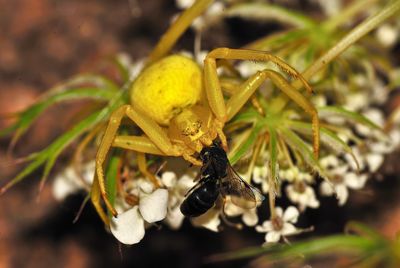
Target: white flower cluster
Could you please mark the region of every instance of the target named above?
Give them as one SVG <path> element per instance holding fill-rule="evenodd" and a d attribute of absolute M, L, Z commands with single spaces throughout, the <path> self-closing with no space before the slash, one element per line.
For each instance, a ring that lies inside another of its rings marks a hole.
<path fill-rule="evenodd" d="M 138 205 L 131 207 L 120 199 L 120 205 L 115 207 L 119 213 L 118 218 L 112 218 L 111 227 L 111 233 L 122 243 L 131 245 L 140 242 L 144 236 L 145 232 L 145 228 L 156 222 L 164 221 L 173 229 L 178 229 L 181 225 L 184 217 L 180 211 L 179 207 L 183 200 L 185 194 L 193 185 L 193 178 L 185 175 L 178 180 L 174 172 L 164 172 L 160 179 L 165 188 L 154 189 L 153 185 L 143 178 L 136 179 L 126 186 L 128 191 L 139 198 Z"/>
<path fill-rule="evenodd" d="M 180 206 L 185 198 L 185 194 L 194 186 L 194 177 L 186 174 L 178 179 L 174 172 L 166 171 L 159 178 L 163 184 L 163 188 L 155 189 L 152 183 L 143 178 L 138 178 L 124 184 L 124 191 L 133 196 L 138 197 L 138 202 L 133 206 L 127 203 L 124 198 L 117 198 L 115 206 L 119 216 L 112 218 L 110 228 L 111 232 L 121 243 L 129 245 L 138 243 L 143 239 L 146 229 L 155 223 L 162 221 L 172 229 L 179 229 L 182 224 L 184 217 L 180 210 Z M 203 227 L 215 232 L 220 231 L 221 218 L 226 216 L 233 217 L 241 216 L 243 223 L 249 226 L 255 226 L 258 222 L 258 217 L 256 208 L 252 209 L 244 209 L 237 206 L 230 202 L 226 202 L 224 214 L 220 208 L 212 208 L 204 214 L 191 220 L 194 226 Z M 71 167 L 69 167 L 57 176 L 53 185 L 53 194 L 59 201 L 66 197 L 66 196 L 84 188 L 82 184 L 81 180 Z M 93 178 L 94 172 L 94 166 L 91 162 L 83 166 L 84 175 L 86 179 Z"/>
<path fill-rule="evenodd" d="M 202 31 L 208 25 L 219 18 L 222 14 L 225 7 L 224 3 L 221 1 L 215 1 L 210 5 L 205 13 L 194 20 L 191 26 L 194 30 L 198 31 Z M 176 0 L 176 4 L 178 8 L 183 9 L 187 9 L 193 5 L 195 1 L 196 0 Z"/>
<path fill-rule="evenodd" d="M 69 195 L 80 191 L 81 190 L 89 189 L 90 185 L 92 184 L 95 164 L 94 160 L 83 165 L 79 175 L 77 171 L 72 165 L 68 167 L 56 176 L 54 180 L 52 189 L 53 195 L 56 200 L 61 201 L 65 199 Z"/>

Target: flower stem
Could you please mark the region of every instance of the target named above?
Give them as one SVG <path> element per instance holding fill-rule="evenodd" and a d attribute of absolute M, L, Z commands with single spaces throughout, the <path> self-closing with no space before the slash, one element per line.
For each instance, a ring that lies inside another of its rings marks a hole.
<path fill-rule="evenodd" d="M 334 16 L 330 18 L 326 21 L 324 22 L 322 27 L 328 31 L 328 32 L 332 32 L 341 25 L 348 22 L 349 20 L 353 19 L 355 15 L 362 11 L 366 11 L 365 10 L 367 6 L 369 7 L 379 0 L 366 0 L 362 1 L 354 1 L 347 7 Z"/>
<path fill-rule="evenodd" d="M 187 28 L 191 25 L 195 18 L 201 15 L 208 7 L 214 0 L 200 0 L 195 2 L 192 6 L 183 12 L 174 23 L 161 38 L 160 40 L 149 56 L 149 60 L 148 64 L 153 62 L 165 56 L 170 50 L 179 38 Z"/>
<path fill-rule="evenodd" d="M 381 11 L 369 18 L 363 21 L 362 23 L 358 25 L 343 38 L 333 47 L 329 50 L 322 56 L 313 63 L 310 67 L 306 69 L 302 75 L 307 79 L 308 79 L 319 71 L 334 59 L 341 54 L 350 46 L 355 43 L 364 36 L 377 27 L 384 21 L 392 16 L 400 10 L 400 0 L 394 0 L 389 2 Z M 294 87 L 299 88 L 300 83 Z"/>
<path fill-rule="evenodd" d="M 276 218 L 275 203 L 275 195 L 276 197 L 275 190 L 275 183 L 274 178 L 271 171 L 272 171 L 272 167 L 270 167 L 270 171 L 268 175 L 269 193 L 268 191 L 269 202 L 270 214 L 270 218 L 272 219 Z M 268 143 L 270 142 L 270 136 L 268 133 L 265 135 L 266 143 Z M 272 163 L 272 161 L 269 162 Z"/>

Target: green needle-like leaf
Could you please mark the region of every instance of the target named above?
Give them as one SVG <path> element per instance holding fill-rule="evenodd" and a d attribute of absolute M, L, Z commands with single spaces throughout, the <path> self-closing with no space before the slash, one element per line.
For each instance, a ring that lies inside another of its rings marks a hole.
<path fill-rule="evenodd" d="M 313 239 L 306 241 L 299 242 L 288 245 L 276 244 L 270 246 L 249 248 L 246 249 L 228 253 L 215 255 L 209 258 L 210 261 L 222 261 L 261 256 L 259 255 L 264 255 L 272 261 L 292 259 L 302 256 L 307 257 L 315 256 L 321 254 L 326 254 L 339 253 L 359 257 L 361 253 L 373 252 L 373 251 L 377 246 L 376 241 L 364 237 L 351 235 L 334 235 L 328 237 Z"/>
<path fill-rule="evenodd" d="M 381 130 L 381 128 L 373 122 L 364 116 L 356 112 L 353 112 L 345 109 L 341 107 L 333 106 L 325 106 L 323 107 L 319 107 L 318 109 L 318 113 L 321 118 L 328 117 L 334 115 L 342 116 L 344 118 L 353 122 L 359 123 L 366 126 L 370 127 L 374 129 Z"/>
<path fill-rule="evenodd" d="M 270 165 L 271 175 L 274 181 L 275 185 L 275 188 L 276 192 L 279 184 L 276 167 L 277 167 L 278 152 L 277 145 L 277 135 L 276 131 L 272 128 L 269 128 L 269 143 L 270 161 Z"/>
<path fill-rule="evenodd" d="M 342 153 L 344 152 L 350 154 L 354 161 L 359 170 L 359 165 L 358 161 L 353 152 L 350 146 L 348 145 L 342 140 L 333 132 L 323 127 L 320 127 L 320 137 L 321 143 L 327 146 L 336 153 Z M 312 126 L 310 123 L 306 123 L 297 121 L 291 121 L 287 123 L 290 128 L 296 131 L 307 135 L 312 137 Z"/>
<path fill-rule="evenodd" d="M 244 18 L 256 20 L 258 21 L 263 20 L 274 20 L 286 24 L 292 25 L 301 28 L 310 27 L 314 25 L 314 21 L 300 13 L 289 10 L 276 5 L 272 5 L 261 2 L 256 2 L 254 3 L 247 3 L 243 4 L 235 5 L 231 8 L 227 10 L 226 15 L 229 16 L 238 16 Z"/>
<path fill-rule="evenodd" d="M 0 194 L 4 193 L 8 189 L 25 178 L 42 165 L 46 163 L 41 185 L 43 184 L 60 153 L 73 141 L 81 135 L 108 117 L 111 112 L 119 105 L 125 91 L 120 91 L 120 94 L 116 95 L 108 106 L 100 110 L 93 113 L 78 123 L 71 129 L 58 138 L 50 145 L 45 149 L 37 153 L 32 154 L 28 157 L 32 162 L 26 167 L 12 180 L 0 189 Z"/>
<path fill-rule="evenodd" d="M 280 133 L 281 131 L 282 136 L 284 139 L 292 149 L 297 151 L 308 165 L 319 173 L 319 175 L 325 179 L 331 184 L 328 179 L 328 176 L 322 168 L 319 163 L 315 158 L 313 152 L 311 148 L 311 145 L 308 144 L 301 138 L 295 133 L 289 129 L 285 128 L 279 128 Z"/>
<path fill-rule="evenodd" d="M 233 118 L 234 119 L 230 121 L 230 124 L 239 123 L 254 123 L 254 122 L 262 119 L 262 117 L 254 108 L 250 108 L 245 111 L 240 113 Z"/>
<path fill-rule="evenodd" d="M 61 91 L 42 100 L 21 113 L 20 112 L 19 119 L 12 128 L 16 129 L 15 133 L 11 142 L 14 146 L 19 139 L 27 130 L 42 113 L 50 106 L 58 102 L 81 99 L 92 99 L 105 101 L 110 100 L 115 96 L 114 92 L 98 88 L 88 87 L 77 88 L 71 89 L 67 91 Z"/>
<path fill-rule="evenodd" d="M 229 157 L 229 160 L 232 165 L 233 165 L 246 153 L 247 153 L 254 143 L 263 126 L 262 124 L 256 124 L 253 128 L 248 137 L 239 147 L 233 155 Z"/>
<path fill-rule="evenodd" d="M 121 156 L 115 154 L 111 156 L 107 167 L 105 179 L 106 177 L 106 180 L 105 185 L 108 198 L 111 204 L 114 205 L 116 196 L 117 194 L 117 186 L 118 172 L 119 164 L 121 160 Z M 109 211 L 109 216 L 111 217 L 112 215 Z"/>

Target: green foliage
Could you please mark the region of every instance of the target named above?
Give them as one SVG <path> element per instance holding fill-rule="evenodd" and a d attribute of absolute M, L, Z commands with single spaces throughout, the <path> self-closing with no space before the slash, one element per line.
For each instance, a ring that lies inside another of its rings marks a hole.
<path fill-rule="evenodd" d="M 73 126 L 44 149 L 38 152 L 32 153 L 24 159 L 29 163 L 20 173 L 5 185 L 1 189 L 0 193 L 3 193 L 44 165 L 44 169 L 40 185 L 41 190 L 50 172 L 61 153 L 73 142 L 99 124 L 108 120 L 110 113 L 125 102 L 127 90 L 130 86 L 130 82 L 126 81 L 125 85 L 121 88 L 116 83 L 101 75 L 88 75 L 82 74 L 68 80 L 43 95 L 40 100 L 25 110 L 17 114 L 18 120 L 11 126 L 0 133 L 0 137 L 14 132 L 12 140 L 10 144 L 11 149 L 21 137 L 37 119 L 41 115 L 46 112 L 46 109 L 57 103 L 68 101 L 84 99 L 91 99 L 97 102 L 103 103 L 103 108 L 94 111 L 85 118 Z"/>
<path fill-rule="evenodd" d="M 260 262 L 264 265 L 271 263 L 286 263 L 286 266 L 300 261 L 306 263 L 314 258 L 328 255 L 340 259 L 347 259 L 347 267 L 398 267 L 400 264 L 400 235 L 393 240 L 387 238 L 379 234 L 374 230 L 360 223 L 352 222 L 347 225 L 347 230 L 356 232 L 360 234 L 341 234 L 318 238 L 314 238 L 289 244 L 268 244 L 263 247 L 255 247 L 227 253 L 219 254 L 210 257 L 209 260 L 213 262 L 220 261 L 224 261 L 236 259 L 260 257 Z"/>

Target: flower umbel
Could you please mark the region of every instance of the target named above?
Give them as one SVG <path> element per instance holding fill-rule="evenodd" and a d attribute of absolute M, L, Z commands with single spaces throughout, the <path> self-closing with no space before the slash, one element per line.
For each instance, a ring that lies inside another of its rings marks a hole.
<path fill-rule="evenodd" d="M 294 226 L 298 219 L 299 211 L 293 206 L 289 206 L 285 211 L 280 207 L 276 207 L 275 210 L 276 215 L 271 219 L 263 222 L 263 224 L 256 226 L 256 232 L 266 233 L 265 238 L 266 243 L 274 243 L 278 242 L 281 238 L 285 239 L 288 236 L 295 235 L 301 233 L 302 231 Z"/>

